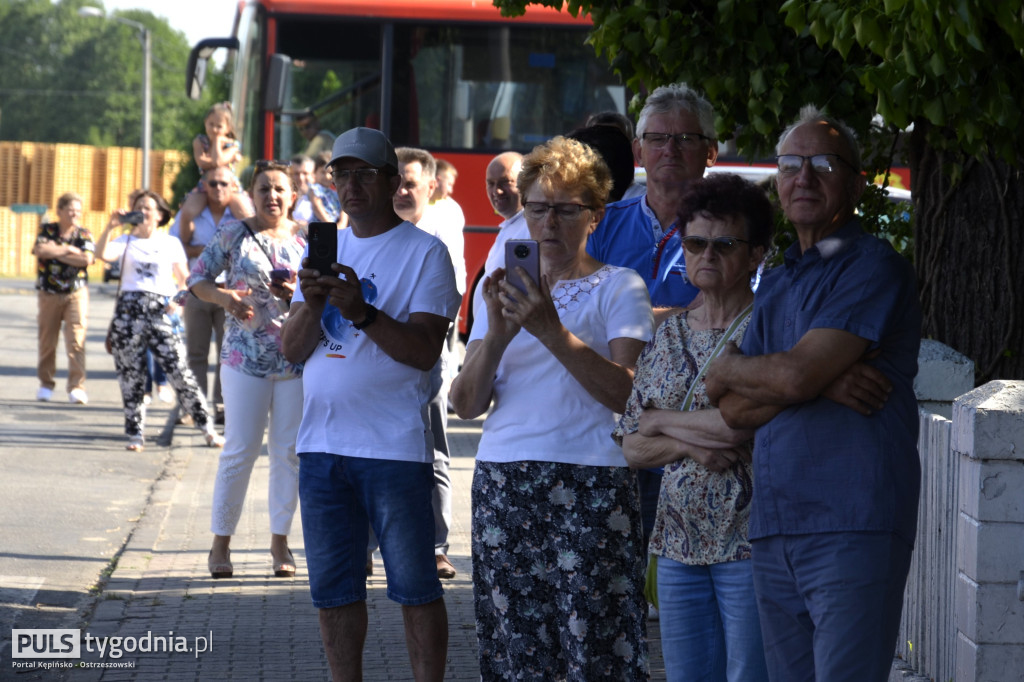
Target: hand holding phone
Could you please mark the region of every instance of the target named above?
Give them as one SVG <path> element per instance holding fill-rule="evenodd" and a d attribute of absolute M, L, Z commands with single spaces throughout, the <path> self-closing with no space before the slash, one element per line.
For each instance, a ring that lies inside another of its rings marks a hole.
<path fill-rule="evenodd" d="M 281 268 L 279 269 L 272 269 L 270 272 L 270 278 L 272 283 L 278 283 L 291 281 L 293 273 L 289 268 Z"/>
<path fill-rule="evenodd" d="M 145 219 L 141 211 L 131 211 L 119 214 L 119 221 L 122 225 L 126 224 L 135 225 L 141 224 Z"/>
<path fill-rule="evenodd" d="M 330 266 L 337 261 L 338 250 L 337 237 L 338 228 L 336 224 L 331 222 L 311 222 L 308 226 L 308 252 L 307 267 L 318 270 L 322 276 L 335 274 Z"/>
<path fill-rule="evenodd" d="M 527 286 L 516 270 L 516 267 L 522 267 L 538 287 L 540 285 L 539 246 L 536 240 L 508 240 L 505 244 L 505 260 L 506 280 L 522 292 L 527 293 Z"/>

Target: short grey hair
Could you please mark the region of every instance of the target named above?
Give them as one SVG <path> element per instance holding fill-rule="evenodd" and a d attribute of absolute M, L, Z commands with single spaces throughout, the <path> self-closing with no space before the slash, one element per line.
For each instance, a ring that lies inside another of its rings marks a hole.
<path fill-rule="evenodd" d="M 400 164 L 404 165 L 416 162 L 420 163 L 423 175 L 431 179 L 435 178 L 436 174 L 437 166 L 435 158 L 427 151 L 421 148 L 409 147 L 399 147 L 395 149 L 397 158 Z"/>
<path fill-rule="evenodd" d="M 697 117 L 701 134 L 712 140 L 716 139 L 714 124 L 714 110 L 711 104 L 698 92 L 685 83 L 676 83 L 656 88 L 647 99 L 640 113 L 636 128 L 636 139 L 641 139 L 646 131 L 649 119 L 652 115 L 674 113 L 682 111 L 688 112 Z"/>
<path fill-rule="evenodd" d="M 860 150 L 856 135 L 850 127 L 842 121 L 828 115 L 814 104 L 807 104 L 800 109 L 798 118 L 783 131 L 776 146 L 776 154 L 778 154 L 782 146 L 790 134 L 796 129 L 806 124 L 819 123 L 824 123 L 833 129 L 837 131 L 849 150 L 851 158 L 847 159 L 858 172 L 862 171 Z"/>

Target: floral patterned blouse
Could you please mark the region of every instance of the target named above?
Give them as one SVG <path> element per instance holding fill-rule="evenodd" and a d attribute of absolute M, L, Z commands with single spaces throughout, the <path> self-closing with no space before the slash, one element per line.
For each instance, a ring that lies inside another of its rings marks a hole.
<path fill-rule="evenodd" d="M 87 269 L 73 266 L 56 259 L 37 259 L 37 289 L 51 293 L 70 293 L 76 291 L 88 283 Z M 35 244 L 50 242 L 58 244 L 70 244 L 77 247 L 83 251 L 93 253 L 95 249 L 93 238 L 89 230 L 83 227 L 75 227 L 69 240 L 60 237 L 60 227 L 58 223 L 46 223 L 41 228 Z"/>
<path fill-rule="evenodd" d="M 707 565 L 750 558 L 751 554 L 748 532 L 750 506 L 753 490 L 752 464 L 740 460 L 724 472 L 713 472 L 688 457 L 665 465 L 655 523 L 650 539 L 649 552 L 689 565 Z M 708 360 L 725 331 L 721 329 L 695 330 L 689 327 L 686 312 L 665 319 L 638 359 L 633 388 L 624 413 L 612 435 L 620 444 L 624 435 L 637 432 L 642 409 L 680 409 L 693 380 Z M 711 408 L 702 380 L 694 393 L 691 409 Z M 750 317 L 739 326 L 733 340 L 740 343 Z M 752 450 L 752 442 L 745 446 Z"/>
<path fill-rule="evenodd" d="M 232 221 L 222 225 L 200 255 L 192 269 L 188 282 L 189 287 L 202 280 L 214 281 L 221 272 L 226 273 L 226 282 L 220 286 L 229 289 L 252 291 L 248 298 L 254 310 L 254 316 L 245 322 L 228 314 L 221 356 L 221 364 L 251 376 L 287 379 L 301 376 L 302 365 L 289 362 L 281 353 L 281 331 L 288 310 L 269 290 L 271 269 L 286 268 L 296 272 L 300 269 L 306 243 L 303 237 L 296 235 L 286 242 L 276 242 L 259 233 L 251 235 L 242 221 Z"/>

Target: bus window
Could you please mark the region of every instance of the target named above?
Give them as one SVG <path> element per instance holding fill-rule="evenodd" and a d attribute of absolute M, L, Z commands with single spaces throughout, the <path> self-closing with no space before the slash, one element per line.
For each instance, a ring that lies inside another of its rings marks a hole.
<path fill-rule="evenodd" d="M 582 124 L 590 113 L 610 109 L 626 111 L 625 89 L 597 61 L 591 48 L 583 43 L 587 31 L 563 26 L 480 24 L 442 25 L 395 20 L 391 44 L 382 46 L 383 24 L 377 20 L 279 19 L 277 50 L 293 60 L 285 106 L 274 137 L 277 157 L 286 158 L 306 146 L 287 111 L 314 110 L 322 128 L 336 134 L 355 126 L 381 127 L 381 84 L 391 83 L 390 137 L 396 146 L 417 146 L 435 150 L 470 150 L 489 153 L 508 149 L 527 150 L 555 135 L 565 133 Z M 393 72 L 381 74 L 382 50 L 391 47 Z"/>

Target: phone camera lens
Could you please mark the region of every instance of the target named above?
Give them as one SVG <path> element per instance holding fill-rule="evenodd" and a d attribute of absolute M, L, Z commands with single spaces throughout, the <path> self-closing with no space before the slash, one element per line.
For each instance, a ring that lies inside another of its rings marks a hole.
<path fill-rule="evenodd" d="M 515 257 L 519 259 L 523 259 L 527 258 L 530 252 L 529 247 L 523 244 L 515 246 L 514 253 Z"/>

